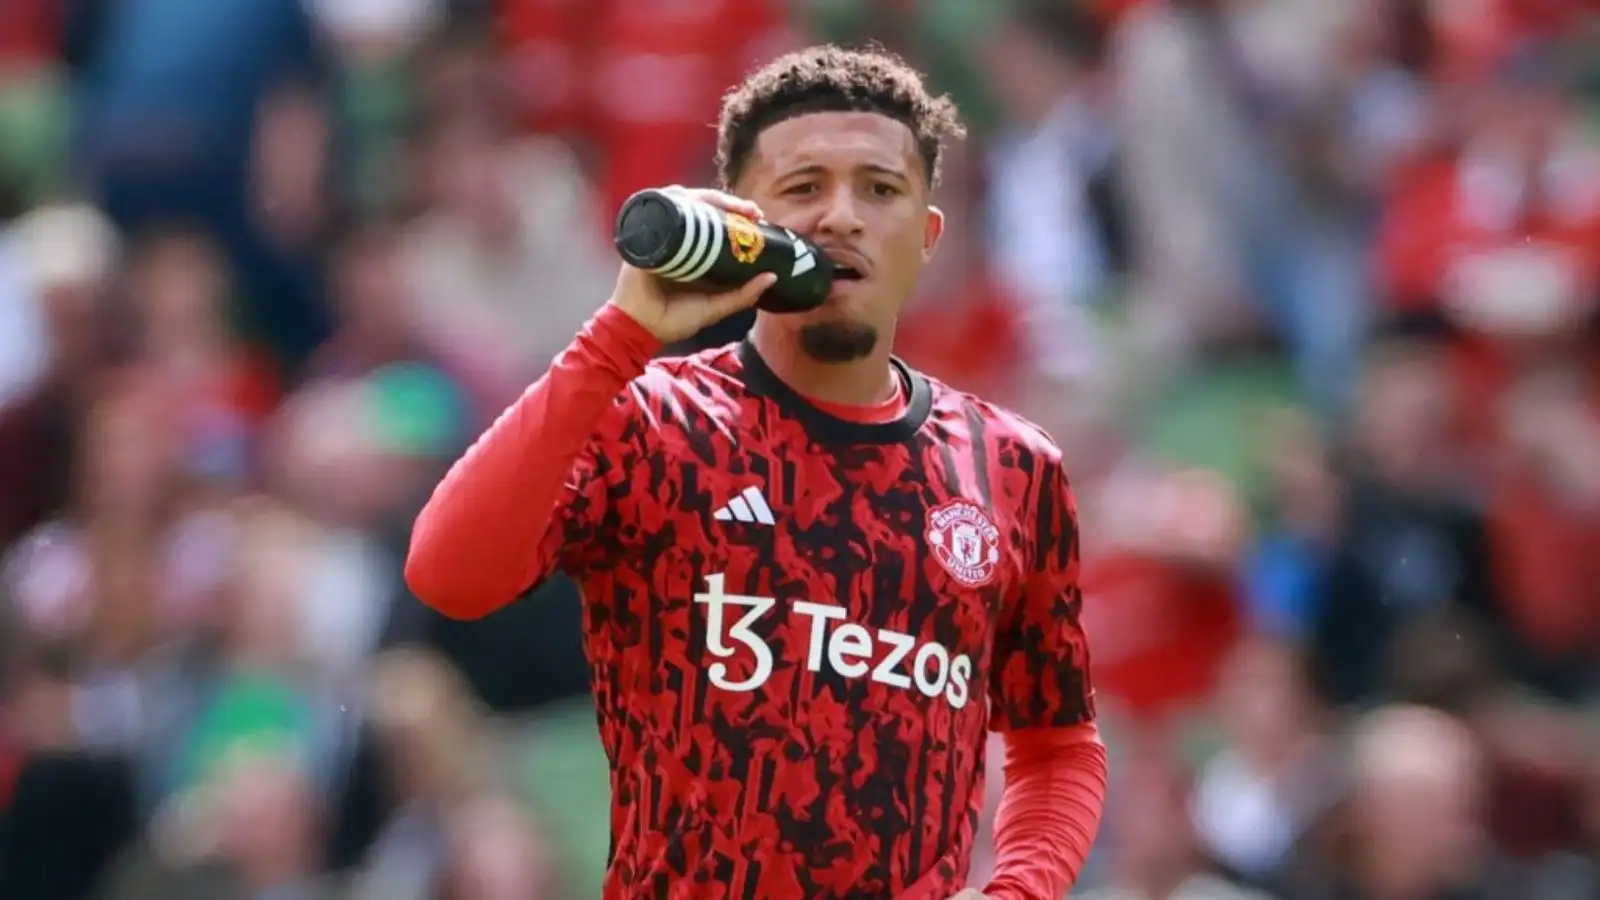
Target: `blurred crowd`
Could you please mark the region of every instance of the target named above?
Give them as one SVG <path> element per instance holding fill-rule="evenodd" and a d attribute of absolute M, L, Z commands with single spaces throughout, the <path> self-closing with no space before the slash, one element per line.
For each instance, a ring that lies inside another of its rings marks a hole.
<path fill-rule="evenodd" d="M 0 0 L 0 897 L 4 900 L 515 900 L 594 897 L 606 855 L 607 782 L 586 693 L 575 589 L 563 580 L 481 623 L 446 622 L 409 597 L 398 575 L 412 516 L 452 457 L 548 363 L 607 294 L 616 269 L 608 224 L 621 199 L 645 185 L 708 182 L 717 98 L 750 65 L 812 40 L 880 41 L 933 74 L 975 125 L 938 191 L 952 227 L 900 326 L 899 351 L 930 374 L 1021 409 L 1062 443 L 1081 506 L 1086 614 L 1114 777 L 1103 835 L 1079 893 L 1127 900 L 1593 900 L 1600 897 L 1600 161 L 1600 17 L 1585 0 L 113 0 Z M 749 324 L 736 319 L 692 343 L 728 341 Z"/>

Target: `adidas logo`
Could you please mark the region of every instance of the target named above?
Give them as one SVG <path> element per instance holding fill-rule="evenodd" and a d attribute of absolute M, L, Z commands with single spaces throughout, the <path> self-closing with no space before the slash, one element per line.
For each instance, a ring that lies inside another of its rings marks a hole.
<path fill-rule="evenodd" d="M 775 524 L 775 520 L 772 512 L 759 489 L 752 485 L 724 506 L 717 509 L 713 512 L 714 519 L 720 521 L 735 521 L 745 523 Z"/>
<path fill-rule="evenodd" d="M 795 259 L 791 273 L 791 277 L 797 277 L 815 268 L 817 264 L 815 253 L 808 243 L 797 235 L 790 229 L 784 227 L 784 231 L 793 243 Z"/>

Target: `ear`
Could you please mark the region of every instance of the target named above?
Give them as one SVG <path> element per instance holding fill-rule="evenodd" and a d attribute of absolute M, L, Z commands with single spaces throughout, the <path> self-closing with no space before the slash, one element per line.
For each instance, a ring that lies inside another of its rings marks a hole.
<path fill-rule="evenodd" d="M 936 206 L 929 205 L 928 209 L 923 241 L 923 257 L 925 262 L 932 257 L 945 228 L 945 214 Z"/>

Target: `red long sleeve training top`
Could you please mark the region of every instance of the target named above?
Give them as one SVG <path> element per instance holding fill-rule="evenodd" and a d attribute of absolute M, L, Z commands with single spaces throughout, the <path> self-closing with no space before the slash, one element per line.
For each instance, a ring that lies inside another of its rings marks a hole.
<path fill-rule="evenodd" d="M 660 343 L 627 315 L 609 305 L 451 469 L 416 522 L 405 579 L 422 600 L 452 618 L 478 618 L 508 603 L 559 567 L 578 580 L 585 596 L 585 640 L 614 787 L 613 854 L 604 896 L 803 898 L 823 894 L 944 899 L 963 886 L 981 797 L 983 731 L 1004 731 L 1006 783 L 996 824 L 997 872 L 985 891 L 1002 900 L 1056 900 L 1070 887 L 1092 844 L 1104 797 L 1107 758 L 1094 726 L 1085 643 L 1078 620 L 1076 516 L 1056 448 L 1040 431 L 1012 414 L 935 383 L 897 362 L 898 394 L 882 407 L 857 411 L 808 402 L 775 377 L 748 343 L 676 361 L 649 362 Z"/>

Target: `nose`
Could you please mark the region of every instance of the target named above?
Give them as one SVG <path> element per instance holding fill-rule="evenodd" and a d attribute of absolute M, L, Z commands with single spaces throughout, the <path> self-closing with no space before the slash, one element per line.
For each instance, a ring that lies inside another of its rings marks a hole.
<path fill-rule="evenodd" d="M 856 237 L 862 232 L 864 224 L 860 216 L 854 191 L 847 185 L 839 185 L 829 192 L 825 199 L 822 214 L 817 224 L 818 231 L 823 234 L 839 237 Z"/>

